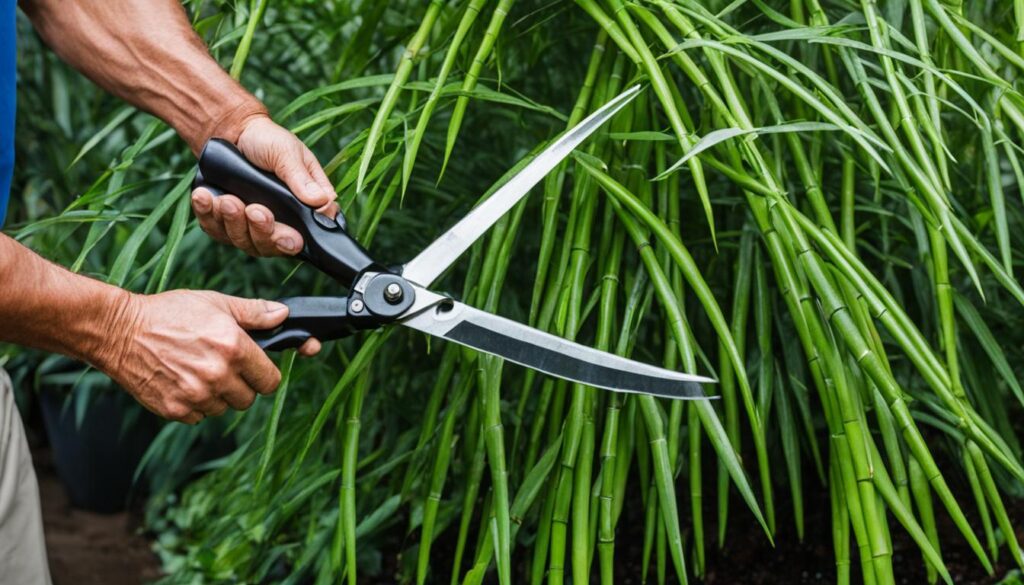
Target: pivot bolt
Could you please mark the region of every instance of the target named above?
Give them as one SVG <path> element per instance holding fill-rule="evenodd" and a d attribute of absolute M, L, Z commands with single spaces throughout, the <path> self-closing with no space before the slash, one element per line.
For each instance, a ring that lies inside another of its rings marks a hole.
<path fill-rule="evenodd" d="M 358 313 L 362 312 L 364 308 L 364 304 L 362 300 L 358 299 L 353 299 L 350 304 L 350 310 L 354 313 Z"/>
<path fill-rule="evenodd" d="M 401 286 L 397 283 L 394 282 L 387 285 L 384 292 L 384 297 L 387 302 L 391 304 L 397 304 L 403 299 L 403 291 Z"/>

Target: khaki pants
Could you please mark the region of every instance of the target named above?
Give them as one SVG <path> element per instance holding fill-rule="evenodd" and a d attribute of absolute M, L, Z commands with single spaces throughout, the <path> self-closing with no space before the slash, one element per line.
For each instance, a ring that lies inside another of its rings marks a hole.
<path fill-rule="evenodd" d="M 44 538 L 38 486 L 22 422 L 16 407 L 10 377 L 0 368 L 0 585 L 51 585 Z"/>

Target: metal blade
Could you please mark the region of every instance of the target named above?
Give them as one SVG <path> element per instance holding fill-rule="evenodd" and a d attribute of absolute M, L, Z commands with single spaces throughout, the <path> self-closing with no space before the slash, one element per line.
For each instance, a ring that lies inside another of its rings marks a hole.
<path fill-rule="evenodd" d="M 404 267 L 402 274 L 404 278 L 422 286 L 428 286 L 461 256 L 479 237 L 485 233 L 553 169 L 569 155 L 576 147 L 640 93 L 640 85 L 635 85 L 614 98 L 563 135 L 538 155 L 525 167 L 486 200 L 472 210 L 444 234 L 433 242 Z"/>
<path fill-rule="evenodd" d="M 408 327 L 470 347 L 559 378 L 612 391 L 645 394 L 676 399 L 705 399 L 700 384 L 716 382 L 711 379 L 664 369 L 584 346 L 446 298 L 416 286 L 418 307 L 426 307 L 398 322 Z"/>

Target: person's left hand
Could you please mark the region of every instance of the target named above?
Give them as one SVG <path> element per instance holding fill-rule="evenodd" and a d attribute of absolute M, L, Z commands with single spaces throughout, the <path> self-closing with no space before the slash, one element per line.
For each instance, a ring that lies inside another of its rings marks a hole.
<path fill-rule="evenodd" d="M 294 134 L 275 123 L 267 116 L 257 116 L 246 122 L 239 135 L 236 145 L 240 152 L 253 164 L 278 176 L 303 203 L 331 217 L 335 216 L 338 210 L 334 189 L 315 156 Z M 256 204 L 245 206 L 240 199 L 230 194 L 214 197 L 207 189 L 199 188 L 192 193 L 192 207 L 203 230 L 214 239 L 234 246 L 253 256 L 294 255 L 303 249 L 302 236 L 293 228 L 274 221 L 273 215 L 266 207 Z"/>

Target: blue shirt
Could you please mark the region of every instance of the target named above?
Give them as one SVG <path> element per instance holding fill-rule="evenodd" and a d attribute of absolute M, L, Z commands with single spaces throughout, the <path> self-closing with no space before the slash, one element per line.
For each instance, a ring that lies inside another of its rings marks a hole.
<path fill-rule="evenodd" d="M 0 226 L 2 228 L 6 214 L 14 165 L 14 141 L 16 98 L 16 0 L 0 0 Z"/>

